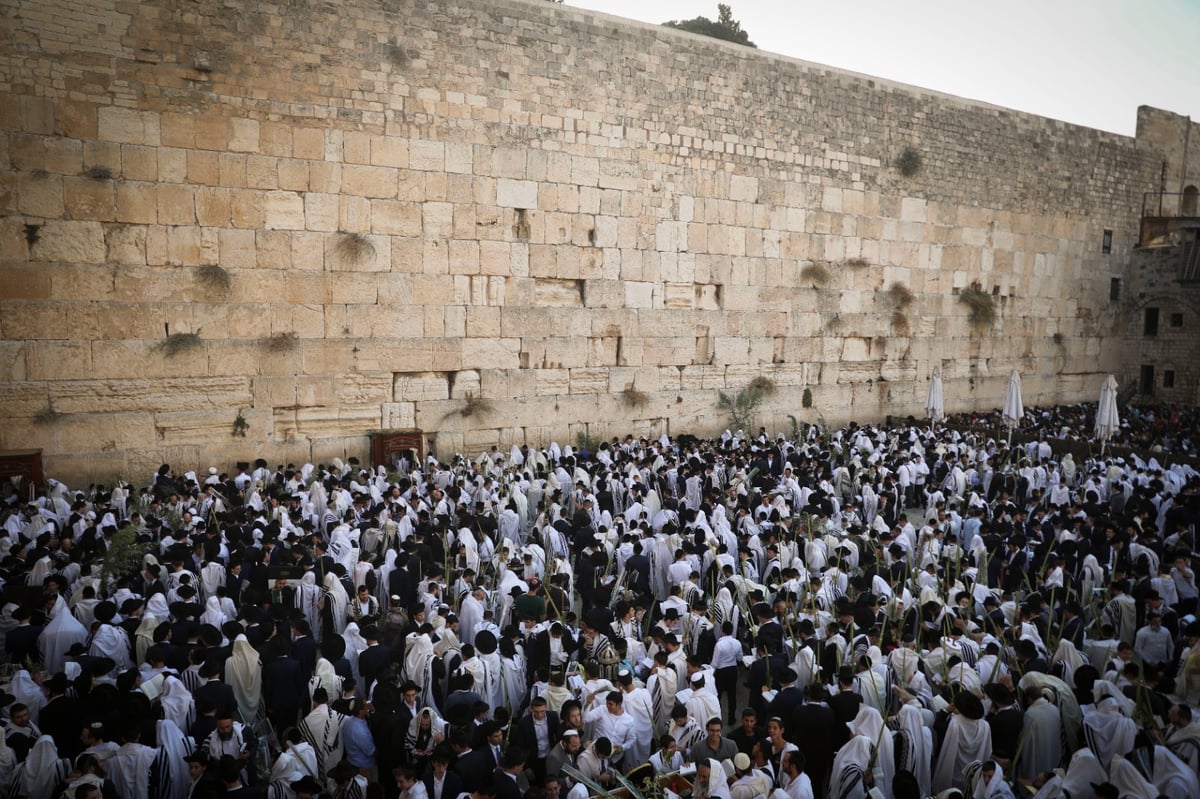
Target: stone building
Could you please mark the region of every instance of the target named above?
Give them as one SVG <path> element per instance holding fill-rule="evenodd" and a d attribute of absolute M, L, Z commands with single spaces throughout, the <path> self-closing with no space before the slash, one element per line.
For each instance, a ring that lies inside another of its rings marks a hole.
<path fill-rule="evenodd" d="M 1149 364 L 1155 398 L 1196 402 L 1196 296 L 1181 288 L 1200 140 L 1190 119 L 1143 107 L 1136 137 L 1125 137 L 539 0 L 402 0 L 329 4 L 308 0 L 2 0 L 0 73 L 0 448 L 43 448 L 49 472 L 70 479 L 146 479 L 159 462 L 224 465 L 261 455 L 276 463 L 364 454 L 371 430 L 434 430 L 438 453 L 635 432 L 712 433 L 726 426 L 715 399 L 763 375 L 776 385 L 759 418 L 775 430 L 822 417 L 832 423 L 920 412 L 931 373 L 941 368 L 949 411 L 999 407 L 1010 369 L 1021 371 L 1028 404 L 1093 400 L 1106 372 L 1135 383 Z M 1179 203 L 1144 215 L 1146 192 Z M 1152 307 L 1159 309 L 1158 337 L 1142 336 Z"/>

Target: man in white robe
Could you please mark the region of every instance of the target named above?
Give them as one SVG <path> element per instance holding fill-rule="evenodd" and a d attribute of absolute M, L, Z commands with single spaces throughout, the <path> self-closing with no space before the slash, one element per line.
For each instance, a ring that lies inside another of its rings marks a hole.
<path fill-rule="evenodd" d="M 1059 708 L 1044 697 L 1039 689 L 1031 688 L 1025 691 L 1026 705 L 1023 736 L 1025 740 L 1020 755 L 1019 769 L 1021 777 L 1031 780 L 1037 775 L 1058 768 L 1062 760 L 1062 723 Z"/>

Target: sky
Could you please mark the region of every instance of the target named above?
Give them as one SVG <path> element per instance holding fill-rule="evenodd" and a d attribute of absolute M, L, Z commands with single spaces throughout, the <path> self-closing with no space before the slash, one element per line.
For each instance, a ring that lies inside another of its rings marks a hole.
<path fill-rule="evenodd" d="M 958 0 L 729 0 L 734 15 L 760 49 L 1120 134 L 1134 135 L 1138 105 L 1150 105 L 1200 120 L 1200 0 L 1008 0 L 1004 3 Z M 704 16 L 717 18 L 716 0 L 567 0 L 565 4 L 653 23 Z"/>

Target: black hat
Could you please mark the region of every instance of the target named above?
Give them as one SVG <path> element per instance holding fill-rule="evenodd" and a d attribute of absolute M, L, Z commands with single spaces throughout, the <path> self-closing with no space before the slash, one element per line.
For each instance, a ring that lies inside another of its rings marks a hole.
<path fill-rule="evenodd" d="M 323 790 L 323 786 L 311 775 L 306 774 L 301 779 L 292 782 L 288 785 L 294 793 L 298 793 L 303 792 L 307 793 L 318 794 Z"/>
<path fill-rule="evenodd" d="M 964 716 L 970 719 L 978 720 L 984 717 L 984 709 L 981 700 L 973 694 L 967 691 L 962 691 L 956 696 L 954 704 L 956 709 Z"/>
<path fill-rule="evenodd" d="M 1096 797 L 1100 799 L 1119 799 L 1120 795 L 1120 791 L 1115 785 L 1110 782 L 1102 783 L 1090 783 Z"/>
<path fill-rule="evenodd" d="M 106 600 L 96 605 L 93 611 L 93 616 L 98 621 L 109 623 L 115 616 L 117 611 L 117 607 L 112 601 Z"/>
<path fill-rule="evenodd" d="M 205 749 L 199 749 L 188 755 L 183 758 L 184 761 L 190 763 L 198 763 L 207 767 L 211 761 Z"/>

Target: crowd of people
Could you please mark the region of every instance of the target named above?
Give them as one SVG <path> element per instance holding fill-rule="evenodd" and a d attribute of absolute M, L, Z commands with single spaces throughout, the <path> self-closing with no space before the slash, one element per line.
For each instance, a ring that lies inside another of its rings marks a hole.
<path fill-rule="evenodd" d="M 233 471 L 177 474 L 165 463 L 146 485 L 69 487 L 52 479 L 34 494 L 9 486 L 0 523 L 0 628 L 6 681 L 0 694 L 0 792 L 30 799 L 210 799 L 218 797 L 427 799 L 690 795 L 699 799 L 919 799 L 923 797 L 1113 799 L 1200 796 L 1200 633 L 1195 576 L 1200 475 L 1186 465 L 1119 457 L 1076 463 L 1042 439 L 1008 449 L 1003 441 L 909 420 L 903 425 L 800 429 L 790 436 L 726 432 L 718 438 L 614 439 L 590 452 L 557 445 L 440 457 L 412 452 L 394 464 L 238 464 Z"/>

